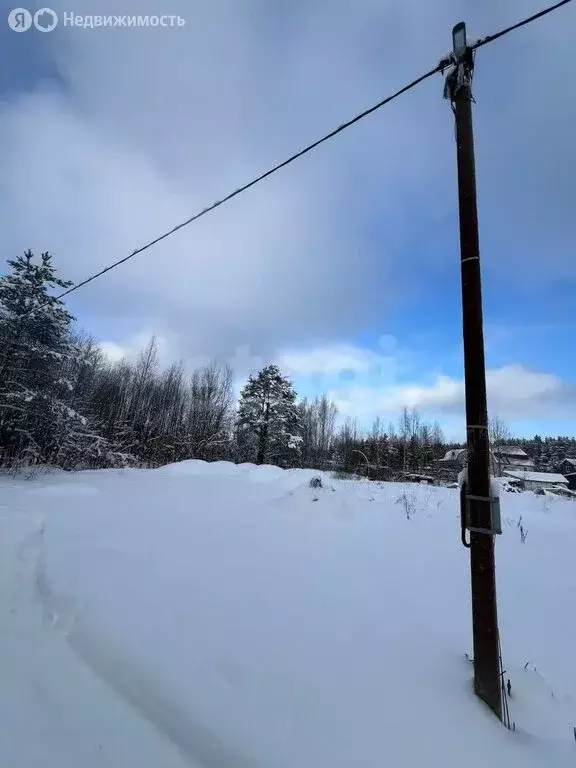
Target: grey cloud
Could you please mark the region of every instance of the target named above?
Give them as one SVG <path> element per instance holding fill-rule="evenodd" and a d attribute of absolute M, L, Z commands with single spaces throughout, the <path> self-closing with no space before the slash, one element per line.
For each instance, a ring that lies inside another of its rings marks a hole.
<path fill-rule="evenodd" d="M 175 0 L 168 10 L 187 19 L 184 29 L 61 30 L 52 37 L 51 54 L 67 87 L 63 96 L 48 91 L 2 108 L 1 158 L 10 195 L 0 203 L 0 221 L 12 254 L 30 246 L 54 251 L 63 270 L 76 280 L 124 255 L 252 175 L 430 67 L 450 46 L 450 26 L 465 17 L 472 35 L 484 34 L 533 10 L 524 1 L 486 7 L 469 0 L 424 4 L 415 0 L 355 3 L 297 2 L 280 6 L 262 1 L 194 3 Z M 452 226 L 456 248 L 453 132 L 448 105 L 442 99 L 440 76 L 269 181 L 80 292 L 73 305 L 91 315 L 139 317 L 143 326 L 177 336 L 181 355 L 230 355 L 242 344 L 264 357 L 314 340 L 335 341 L 361 331 L 401 298 L 409 283 L 422 290 L 434 245 L 409 262 L 404 258 L 416 227 Z M 569 8 L 561 16 L 478 53 L 477 130 L 481 214 L 492 269 L 506 236 L 521 244 L 530 239 L 530 255 L 543 246 L 549 221 L 556 222 L 554 248 L 545 265 L 533 263 L 526 279 L 539 280 L 565 275 L 568 219 L 564 218 L 568 176 L 561 159 L 569 144 L 567 122 L 574 108 L 560 96 L 576 73 L 566 31 L 575 15 Z M 158 2 L 76 1 L 75 14 L 159 13 Z M 554 140 L 536 160 L 552 114 L 555 120 Z M 515 249 L 507 246 L 506 260 L 515 265 Z M 526 212 L 540 213 L 521 229 Z"/>

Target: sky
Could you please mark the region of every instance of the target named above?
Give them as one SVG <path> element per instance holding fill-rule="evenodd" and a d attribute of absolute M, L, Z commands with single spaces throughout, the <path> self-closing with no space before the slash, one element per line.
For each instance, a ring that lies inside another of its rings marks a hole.
<path fill-rule="evenodd" d="M 266 0 L 161 1 L 156 0 L 59 0 L 51 5 L 61 19 L 55 31 L 15 33 L 0 19 L 0 136 L 2 261 L 25 251 L 51 251 L 62 276 L 77 282 L 137 248 L 431 68 L 451 49 L 451 27 L 464 19 L 470 40 L 486 36 L 542 8 L 541 0 L 439 0 L 434 4 L 416 0 L 295 0 L 283 4 Z M 424 419 L 438 419 L 451 439 L 464 436 L 458 217 L 453 117 L 438 74 L 271 178 L 72 295 L 67 303 L 81 326 L 97 337 L 111 356 L 133 353 L 155 334 L 165 363 L 182 358 L 192 367 L 213 358 L 233 365 L 238 381 L 269 362 L 279 363 L 304 397 L 328 391 L 343 414 L 368 427 L 373 419 L 396 420 L 403 406 L 416 407 Z M 570 95 L 576 75 L 573 40 L 576 29 L 576 5 L 570 5 L 477 51 L 474 112 L 489 411 L 507 422 L 516 435 L 576 434 L 576 279 L 573 220 L 576 198 L 574 139 L 576 102 Z M 181 27 L 63 27 L 63 14 L 174 14 L 186 20 Z M 4 20 L 13 7 L 0 0 Z"/>

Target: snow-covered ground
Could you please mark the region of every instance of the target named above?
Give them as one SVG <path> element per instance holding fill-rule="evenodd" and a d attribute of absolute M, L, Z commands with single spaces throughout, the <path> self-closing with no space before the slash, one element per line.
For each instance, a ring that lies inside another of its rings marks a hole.
<path fill-rule="evenodd" d="M 309 488 L 310 471 L 187 462 L 155 470 L 44 474 L 32 480 L 0 478 L 0 765 L 12 768 L 178 767 L 233 768 L 323 768 L 441 765 L 445 768 L 575 766 L 576 649 L 576 502 L 526 493 L 502 495 L 503 535 L 497 539 L 500 626 L 506 677 L 511 679 L 510 713 L 517 731 L 506 731 L 471 693 L 471 631 L 468 552 L 460 544 L 458 490 L 419 486 L 332 480 L 324 475 L 324 488 Z M 519 517 L 527 538 L 521 542 Z"/>

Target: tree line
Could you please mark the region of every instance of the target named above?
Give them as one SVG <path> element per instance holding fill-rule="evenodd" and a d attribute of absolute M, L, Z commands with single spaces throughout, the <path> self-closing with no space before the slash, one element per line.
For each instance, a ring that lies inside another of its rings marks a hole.
<path fill-rule="evenodd" d="M 38 260 L 30 251 L 8 262 L 8 270 L 0 279 L 0 467 L 14 469 L 37 464 L 73 469 L 142 466 L 158 466 L 186 459 L 221 460 L 353 470 L 382 468 L 391 473 L 425 472 L 449 448 L 438 424 L 424 422 L 416 410 L 405 409 L 396 423 L 385 425 L 377 418 L 370 431 L 363 431 L 352 418 L 339 425 L 336 405 L 326 396 L 299 400 L 290 380 L 273 364 L 250 376 L 238 399 L 234 395 L 233 370 L 216 361 L 189 374 L 181 361 L 162 369 L 155 339 L 151 339 L 135 360 L 110 361 L 92 336 L 79 331 L 64 302 L 52 297 L 55 290 L 68 288 L 71 284 L 58 277 L 51 255 L 43 252 Z"/>

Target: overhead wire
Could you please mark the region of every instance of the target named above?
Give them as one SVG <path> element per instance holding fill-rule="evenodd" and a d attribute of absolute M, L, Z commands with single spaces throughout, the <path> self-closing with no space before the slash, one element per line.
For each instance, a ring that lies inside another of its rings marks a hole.
<path fill-rule="evenodd" d="M 528 24 L 540 19 L 572 1 L 573 0 L 561 0 L 555 4 L 544 9 L 539 12 L 532 15 L 498 32 L 480 39 L 470 46 L 474 50 L 494 41 Z"/>
<path fill-rule="evenodd" d="M 139 248 L 56 296 L 52 300 L 59 300 L 70 294 L 145 251 L 236 197 L 290 164 L 369 115 L 438 72 L 440 67 L 436 67 L 389 96 L 343 123 L 333 130 L 276 165 L 190 217 Z M 37 311 L 39 308 L 30 311 Z"/>

